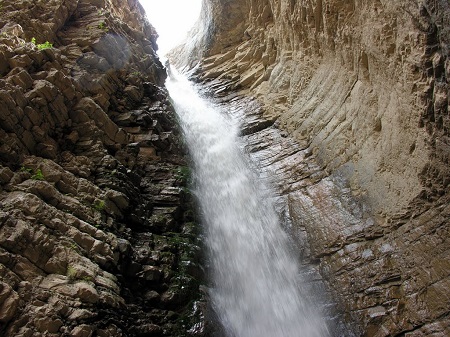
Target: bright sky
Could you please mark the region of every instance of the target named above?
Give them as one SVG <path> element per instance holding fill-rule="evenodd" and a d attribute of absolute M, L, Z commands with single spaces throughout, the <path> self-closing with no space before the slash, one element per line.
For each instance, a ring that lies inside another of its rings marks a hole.
<path fill-rule="evenodd" d="M 159 37 L 157 41 L 159 48 L 158 53 L 161 57 L 171 49 L 181 43 L 188 32 L 193 26 L 199 16 L 202 0 L 140 0 L 140 2 L 144 8 L 151 23 L 157 30 Z"/>

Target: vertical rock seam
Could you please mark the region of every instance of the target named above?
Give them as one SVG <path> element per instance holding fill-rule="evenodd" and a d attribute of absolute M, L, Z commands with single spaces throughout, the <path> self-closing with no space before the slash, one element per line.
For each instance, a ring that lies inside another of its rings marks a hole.
<path fill-rule="evenodd" d="M 155 53 L 157 34 L 148 21 L 138 1 L 100 0 L 4 1 L 0 2 L 0 336 L 201 336 L 205 333 L 200 288 L 203 272 L 193 202 L 188 189 L 189 173 L 174 111 L 163 86 L 166 74 Z"/>

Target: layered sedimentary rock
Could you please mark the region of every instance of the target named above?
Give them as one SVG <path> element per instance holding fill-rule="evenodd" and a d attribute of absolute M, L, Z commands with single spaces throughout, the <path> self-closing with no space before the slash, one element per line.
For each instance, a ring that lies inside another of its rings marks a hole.
<path fill-rule="evenodd" d="M 199 247 L 190 197 L 185 188 L 188 174 L 173 109 L 163 88 L 165 71 L 156 56 L 156 34 L 137 1 L 91 0 L 58 0 L 54 1 L 0 1 L 0 336 L 174 336 L 202 334 L 201 308 L 199 286 L 203 271 L 199 265 Z"/>
<path fill-rule="evenodd" d="M 315 0 L 294 1 L 282 0 L 204 0 L 202 19 L 193 31 L 189 43 L 172 52 L 172 62 L 190 71 L 194 79 L 208 83 L 216 94 L 233 91 L 255 98 L 262 107 L 260 119 L 243 131 L 253 143 L 262 138 L 259 150 L 263 155 L 270 132 L 264 129 L 273 124 L 295 139 L 300 148 L 277 161 L 271 157 L 265 162 L 276 177 L 292 159 L 297 165 L 289 164 L 289 174 L 284 174 L 285 184 L 278 189 L 288 205 L 286 210 L 294 226 L 308 235 L 309 247 L 304 257 L 319 265 L 321 273 L 343 305 L 344 310 L 359 327 L 359 333 L 371 336 L 405 335 L 412 336 L 445 336 L 450 333 L 449 308 L 450 215 L 449 198 L 450 119 L 448 113 L 450 64 L 449 58 L 450 8 L 447 1 L 349 1 Z"/>

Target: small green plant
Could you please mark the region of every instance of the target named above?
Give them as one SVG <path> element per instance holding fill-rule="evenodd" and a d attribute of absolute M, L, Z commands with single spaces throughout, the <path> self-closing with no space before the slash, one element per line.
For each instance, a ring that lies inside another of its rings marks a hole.
<path fill-rule="evenodd" d="M 32 174 L 31 179 L 38 180 L 45 180 L 45 178 L 43 174 L 41 169 L 37 169 L 33 175 Z"/>
<path fill-rule="evenodd" d="M 101 21 L 103 22 L 101 22 L 98 24 L 98 28 L 102 30 L 107 30 L 107 26 L 106 26 L 105 22 Z"/>
<path fill-rule="evenodd" d="M 105 202 L 102 200 L 95 200 L 94 205 L 93 203 L 93 208 L 98 211 L 100 211 L 104 210 L 105 206 Z"/>
<path fill-rule="evenodd" d="M 37 46 L 39 50 L 47 49 L 49 48 L 53 48 L 53 47 L 52 43 L 51 43 L 47 41 L 46 42 L 42 44 L 38 44 Z"/>
<path fill-rule="evenodd" d="M 26 172 L 31 174 L 32 173 L 32 169 L 30 168 L 28 168 L 24 166 L 23 165 L 20 169 L 20 172 Z"/>
<path fill-rule="evenodd" d="M 89 276 L 84 276 L 80 278 L 82 279 L 81 280 L 88 283 L 91 282 L 95 281 L 94 280 L 93 277 Z"/>
<path fill-rule="evenodd" d="M 34 37 L 31 39 L 31 43 L 33 43 L 39 50 L 50 49 L 48 48 L 53 48 L 53 44 L 47 41 L 45 43 L 39 44 L 36 43 L 36 39 Z"/>
<path fill-rule="evenodd" d="M 63 243 L 62 242 L 62 247 L 63 246 L 68 249 L 78 253 L 80 253 L 80 248 L 76 243 L 72 242 L 67 242 L 67 241 Z"/>
<path fill-rule="evenodd" d="M 68 279 L 72 281 L 76 279 L 77 272 L 73 265 L 68 265 L 67 268 L 66 275 L 68 278 Z"/>
<path fill-rule="evenodd" d="M 184 184 L 190 183 L 191 181 L 191 176 L 192 174 L 190 168 L 187 166 L 180 166 L 176 171 L 176 178 L 180 180 Z"/>

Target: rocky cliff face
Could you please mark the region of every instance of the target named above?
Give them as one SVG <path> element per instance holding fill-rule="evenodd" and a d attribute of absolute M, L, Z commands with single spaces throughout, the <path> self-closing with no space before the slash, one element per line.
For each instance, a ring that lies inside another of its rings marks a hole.
<path fill-rule="evenodd" d="M 57 0 L 53 1 L 0 1 L 0 336 L 169 336 L 199 335 L 203 334 L 199 285 L 203 272 L 199 264 L 199 247 L 190 196 L 185 188 L 189 173 L 187 169 L 172 107 L 163 86 L 165 71 L 155 55 L 156 35 L 137 0 Z"/>
<path fill-rule="evenodd" d="M 286 200 L 286 210 L 295 227 L 307 233 L 310 250 L 304 258 L 318 263 L 321 273 L 343 305 L 345 310 L 360 327 L 360 333 L 370 336 L 406 335 L 411 336 L 444 336 L 449 334 L 449 218 L 450 146 L 448 113 L 450 64 L 449 56 L 450 8 L 447 1 L 349 1 L 315 0 L 294 1 L 282 0 L 204 0 L 204 11 L 189 43 L 173 52 L 171 61 L 191 71 L 192 77 L 209 84 L 216 94 L 232 91 L 256 98 L 262 107 L 261 120 L 244 132 L 254 139 L 271 133 L 264 129 L 273 123 L 299 144 L 299 150 L 271 164 L 275 173 L 285 169 L 287 161 L 297 160 L 298 165 L 291 165 L 279 194 Z M 262 145 L 259 152 L 267 151 Z"/>

